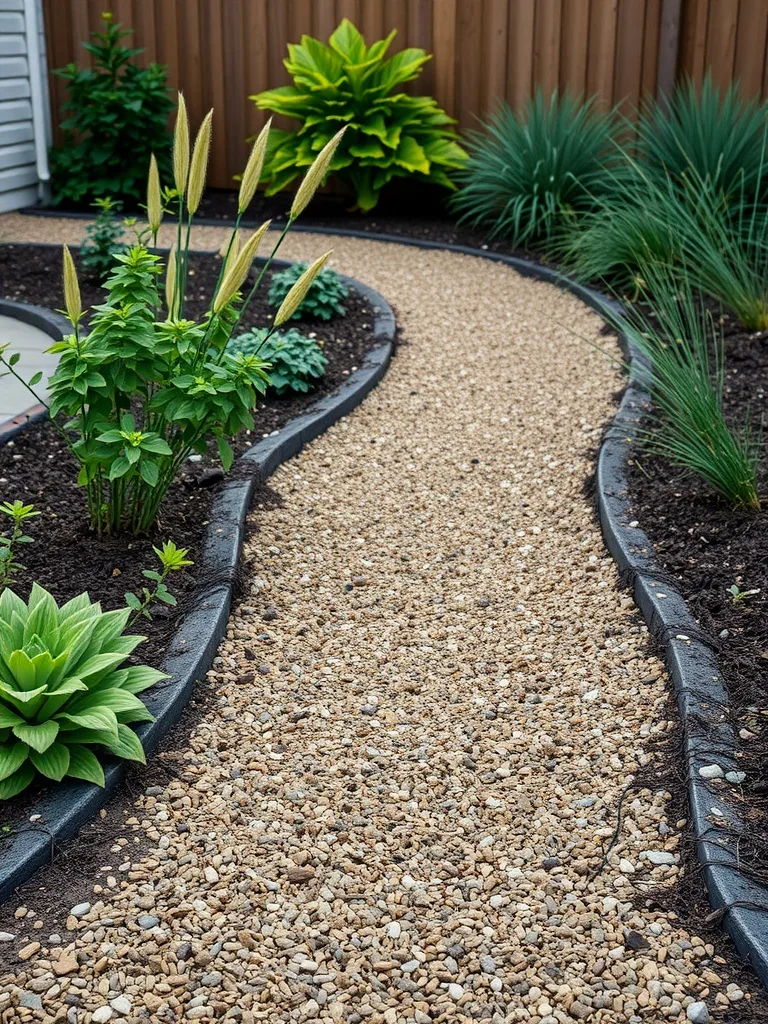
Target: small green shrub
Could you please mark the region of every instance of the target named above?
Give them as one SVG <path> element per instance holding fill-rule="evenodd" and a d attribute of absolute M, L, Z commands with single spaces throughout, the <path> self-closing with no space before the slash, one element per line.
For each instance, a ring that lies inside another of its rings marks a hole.
<path fill-rule="evenodd" d="M 67 776 L 104 786 L 104 773 L 96 752 L 105 752 L 129 760 L 145 762 L 142 746 L 130 724 L 154 719 L 137 694 L 166 676 L 161 671 L 142 665 L 120 667 L 144 637 L 123 635 L 130 609 L 105 612 L 84 593 L 59 607 L 51 595 L 35 583 L 27 604 L 8 588 L 0 596 L 0 799 L 9 799 L 24 790 L 38 774 L 58 782 Z"/>
<path fill-rule="evenodd" d="M 326 267 L 317 275 L 305 298 L 292 319 L 308 318 L 329 321 L 335 317 L 342 317 L 347 313 L 343 301 L 350 293 L 334 270 Z M 307 269 L 307 263 L 297 263 L 282 271 L 275 273 L 272 279 L 268 294 L 268 300 L 271 306 L 279 306 L 295 283 Z"/>
<path fill-rule="evenodd" d="M 123 229 L 115 215 L 121 205 L 108 197 L 96 199 L 93 205 L 99 210 L 96 220 L 86 230 L 86 240 L 81 246 L 80 252 L 82 268 L 95 277 L 103 278 L 113 266 L 115 254 L 123 248 L 120 244 Z"/>
<path fill-rule="evenodd" d="M 318 341 L 303 335 L 295 328 L 276 332 L 269 336 L 267 329 L 255 328 L 229 340 L 227 348 L 232 355 L 255 356 L 265 361 L 270 385 L 279 396 L 290 390 L 301 393 L 307 393 L 325 373 L 327 360 Z"/>
<path fill-rule="evenodd" d="M 289 56 L 284 63 L 294 83 L 251 96 L 259 109 L 269 110 L 303 122 L 296 132 L 273 130 L 265 170 L 270 196 L 290 184 L 340 128 L 348 127 L 328 171 L 354 194 L 357 207 L 365 213 L 377 205 L 382 188 L 394 178 L 408 178 L 454 188 L 449 174 L 462 166 L 467 156 L 458 143 L 452 120 L 431 97 L 413 96 L 395 89 L 416 78 L 429 57 L 422 49 L 408 48 L 387 59 L 385 55 L 396 33 L 367 47 L 361 33 L 345 18 L 330 38 L 328 46 L 305 34 L 299 45 L 288 45 Z"/>
<path fill-rule="evenodd" d="M 32 543 L 34 539 L 24 534 L 24 524 L 26 520 L 41 515 L 32 504 L 26 505 L 17 499 L 12 502 L 7 501 L 0 504 L 0 514 L 10 519 L 10 532 L 8 536 L 0 533 L 0 591 L 5 587 L 9 586 L 15 576 L 26 568 L 17 561 L 16 547 L 20 544 Z"/>
<path fill-rule="evenodd" d="M 653 264 L 646 268 L 648 289 L 654 299 L 651 311 L 638 304 L 630 306 L 622 316 L 610 318 L 648 358 L 651 364 L 651 390 L 657 412 L 651 427 L 641 436 L 645 447 L 699 476 L 734 507 L 755 510 L 761 508 L 757 488 L 759 444 L 748 422 L 734 427 L 727 422 L 723 407 L 723 339 L 701 299 L 696 297 L 687 277 L 681 278 L 670 268 Z"/>
<path fill-rule="evenodd" d="M 667 106 L 653 99 L 647 103 L 637 124 L 637 157 L 642 169 L 657 177 L 668 174 L 677 184 L 692 176 L 733 198 L 743 188 L 749 189 L 761 176 L 764 161 L 768 123 L 768 105 L 764 102 L 742 99 L 737 83 L 732 83 L 723 95 L 707 74 L 700 91 L 689 81 L 677 87 Z"/>
<path fill-rule="evenodd" d="M 132 32 L 114 23 L 111 14 L 105 13 L 103 32 L 92 32 L 91 41 L 82 45 L 94 58 L 94 68 L 79 68 L 73 63 L 53 72 L 67 82 L 68 97 L 62 108 L 67 116 L 61 125 L 65 144 L 50 151 L 52 201 L 54 205 L 64 202 L 79 204 L 107 195 L 136 204 L 142 197 L 151 154 L 155 153 L 162 171 L 167 173 L 170 166 L 170 136 L 166 122 L 173 105 L 167 85 L 165 68 L 155 62 L 144 69 L 131 62 L 142 51 L 123 46 L 120 40 Z"/>
<path fill-rule="evenodd" d="M 519 116 L 504 103 L 489 118 L 482 131 L 469 133 L 469 163 L 455 176 L 461 189 L 451 202 L 463 222 L 489 229 L 490 238 L 503 237 L 520 246 L 549 242 L 566 226 L 594 207 L 597 201 L 615 187 L 619 158 L 615 140 L 614 117 L 597 109 L 592 99 L 585 102 L 570 94 L 553 93 L 548 102 L 539 88 Z"/>

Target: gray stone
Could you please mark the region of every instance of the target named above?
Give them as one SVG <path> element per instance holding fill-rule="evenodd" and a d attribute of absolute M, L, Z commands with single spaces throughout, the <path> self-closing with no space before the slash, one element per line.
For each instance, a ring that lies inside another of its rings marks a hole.
<path fill-rule="evenodd" d="M 708 1024 L 710 1017 L 706 1003 L 702 1001 L 698 1001 L 690 1004 L 686 1010 L 686 1015 L 689 1021 L 693 1022 L 693 1024 Z"/>
<path fill-rule="evenodd" d="M 483 973 L 491 975 L 495 974 L 496 970 L 496 965 L 492 957 L 487 955 L 480 957 L 480 966 Z"/>
<path fill-rule="evenodd" d="M 19 999 L 19 1005 L 24 1008 L 33 1009 L 37 1010 L 42 1009 L 42 997 L 38 994 L 27 992 L 23 992 Z"/>
<path fill-rule="evenodd" d="M 91 904 L 86 901 L 75 906 L 70 910 L 70 914 L 76 918 L 81 918 L 87 915 L 91 909 Z"/>
<path fill-rule="evenodd" d="M 153 915 L 144 914 L 138 917 L 137 922 L 143 930 L 149 930 L 159 925 L 159 919 Z"/>

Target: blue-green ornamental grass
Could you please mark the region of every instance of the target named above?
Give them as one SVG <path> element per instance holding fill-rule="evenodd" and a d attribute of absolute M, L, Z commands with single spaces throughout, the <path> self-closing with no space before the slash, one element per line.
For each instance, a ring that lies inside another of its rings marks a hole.
<path fill-rule="evenodd" d="M 328 321 L 346 314 L 345 300 L 349 295 L 349 291 L 333 268 L 324 267 L 315 278 L 304 299 L 291 319 L 296 320 L 304 318 Z M 280 305 L 290 290 L 307 269 L 308 263 L 295 263 L 284 270 L 277 272 L 273 275 L 268 294 L 268 303 L 276 307 Z"/>
<path fill-rule="evenodd" d="M 269 335 L 267 329 L 255 328 L 230 340 L 228 350 L 231 355 L 256 356 L 267 364 L 266 372 L 270 386 L 278 396 L 290 391 L 308 393 L 324 375 L 328 362 L 317 340 L 303 335 L 295 327 Z"/>
<path fill-rule="evenodd" d="M 733 199 L 744 188 L 749 189 L 762 177 L 764 187 L 768 182 L 762 171 L 768 126 L 768 103 L 743 99 L 737 83 L 732 83 L 723 94 L 707 75 L 700 90 L 690 80 L 677 87 L 667 105 L 654 100 L 648 101 L 637 124 L 637 161 L 646 173 L 661 177 L 667 175 L 677 184 L 690 177 L 706 182 Z M 761 197 L 768 198 L 768 186 Z"/>
<path fill-rule="evenodd" d="M 23 791 L 39 775 L 57 782 L 68 776 L 104 786 L 104 773 L 99 757 L 105 753 L 144 763 L 146 758 L 139 739 L 129 724 L 153 720 L 152 714 L 136 695 L 167 676 L 160 671 L 144 665 L 123 666 L 127 658 L 145 637 L 123 634 L 131 612 L 128 608 L 105 612 L 84 593 L 60 607 L 46 590 L 34 583 L 28 603 L 7 587 L 0 596 L 0 799 L 8 799 Z"/>
<path fill-rule="evenodd" d="M 491 238 L 506 238 L 515 245 L 547 244 L 566 226 L 594 207 L 601 197 L 614 188 L 620 155 L 616 143 L 616 123 L 613 114 L 600 111 L 592 99 L 585 102 L 571 94 L 554 92 L 547 100 L 539 88 L 519 115 L 503 103 L 480 130 L 468 134 L 469 163 L 455 175 L 461 189 L 451 201 L 462 222 L 488 229 Z"/>

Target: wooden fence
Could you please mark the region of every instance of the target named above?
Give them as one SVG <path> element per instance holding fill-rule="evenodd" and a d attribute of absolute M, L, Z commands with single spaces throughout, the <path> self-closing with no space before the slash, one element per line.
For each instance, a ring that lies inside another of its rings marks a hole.
<path fill-rule="evenodd" d="M 209 183 L 228 188 L 246 156 L 245 138 L 259 128 L 263 119 L 247 96 L 289 81 L 282 63 L 287 45 L 306 32 L 326 40 L 342 17 L 352 18 L 370 42 L 396 28 L 399 32 L 393 48 L 419 45 L 434 55 L 415 85 L 417 92 L 430 93 L 466 128 L 503 98 L 517 108 L 538 84 L 547 92 L 558 86 L 597 95 L 604 104 L 620 103 L 627 112 L 633 110 L 643 94 L 667 87 L 680 75 L 689 74 L 699 82 L 709 67 L 718 84 L 738 77 L 748 95 L 763 94 L 768 90 L 766 47 L 768 40 L 768 4 L 763 0 L 111 0 L 44 0 L 49 66 L 55 68 L 72 61 L 87 64 L 88 56 L 78 45 L 99 25 L 101 12 L 110 8 L 118 21 L 135 30 L 135 44 L 146 48 L 141 60 L 156 60 L 168 65 L 170 85 L 183 88 L 195 124 L 212 105 L 217 109 L 216 138 Z M 54 77 L 50 85 L 54 119 L 64 97 L 63 83 Z"/>

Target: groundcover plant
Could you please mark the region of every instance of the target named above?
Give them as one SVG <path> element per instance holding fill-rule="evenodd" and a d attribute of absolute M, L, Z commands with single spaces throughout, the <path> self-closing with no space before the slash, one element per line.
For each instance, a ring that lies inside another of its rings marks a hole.
<path fill-rule="evenodd" d="M 64 249 L 65 308 L 74 333 L 50 348 L 61 357 L 49 383 L 49 413 L 79 465 L 78 483 L 86 488 L 91 528 L 99 533 L 144 532 L 152 527 L 165 494 L 190 454 L 215 443 L 224 468 L 228 471 L 234 458 L 228 438 L 253 425 L 252 411 L 269 384 L 269 363 L 255 351 L 246 355 L 226 350 L 228 341 L 290 229 L 326 175 L 345 129 L 332 136 L 316 157 L 295 196 L 287 222 L 252 284 L 248 276 L 270 223 L 265 221 L 242 245 L 238 228 L 259 183 L 271 129 L 268 123 L 255 142 L 240 185 L 237 220 L 230 237 L 207 314 L 199 323 L 184 317 L 191 226 L 203 192 L 211 139 L 213 110 L 205 117 L 191 148 L 185 103 L 180 95 L 174 141 L 173 186 L 162 189 L 156 161 L 151 161 L 147 194 L 148 227 L 138 234 L 137 243 L 115 257 L 114 268 L 105 282 L 106 302 L 95 309 L 88 334 L 80 326 L 84 315 L 72 256 Z M 294 315 L 330 255 L 328 251 L 304 271 L 286 294 L 263 341 Z M 162 217 L 170 210 L 176 217 L 176 243 L 165 260 L 155 249 Z M 17 376 L 18 354 L 8 355 L 7 346 L 0 346 L 0 370 Z M 33 393 L 39 378 L 39 372 L 27 384 Z"/>

